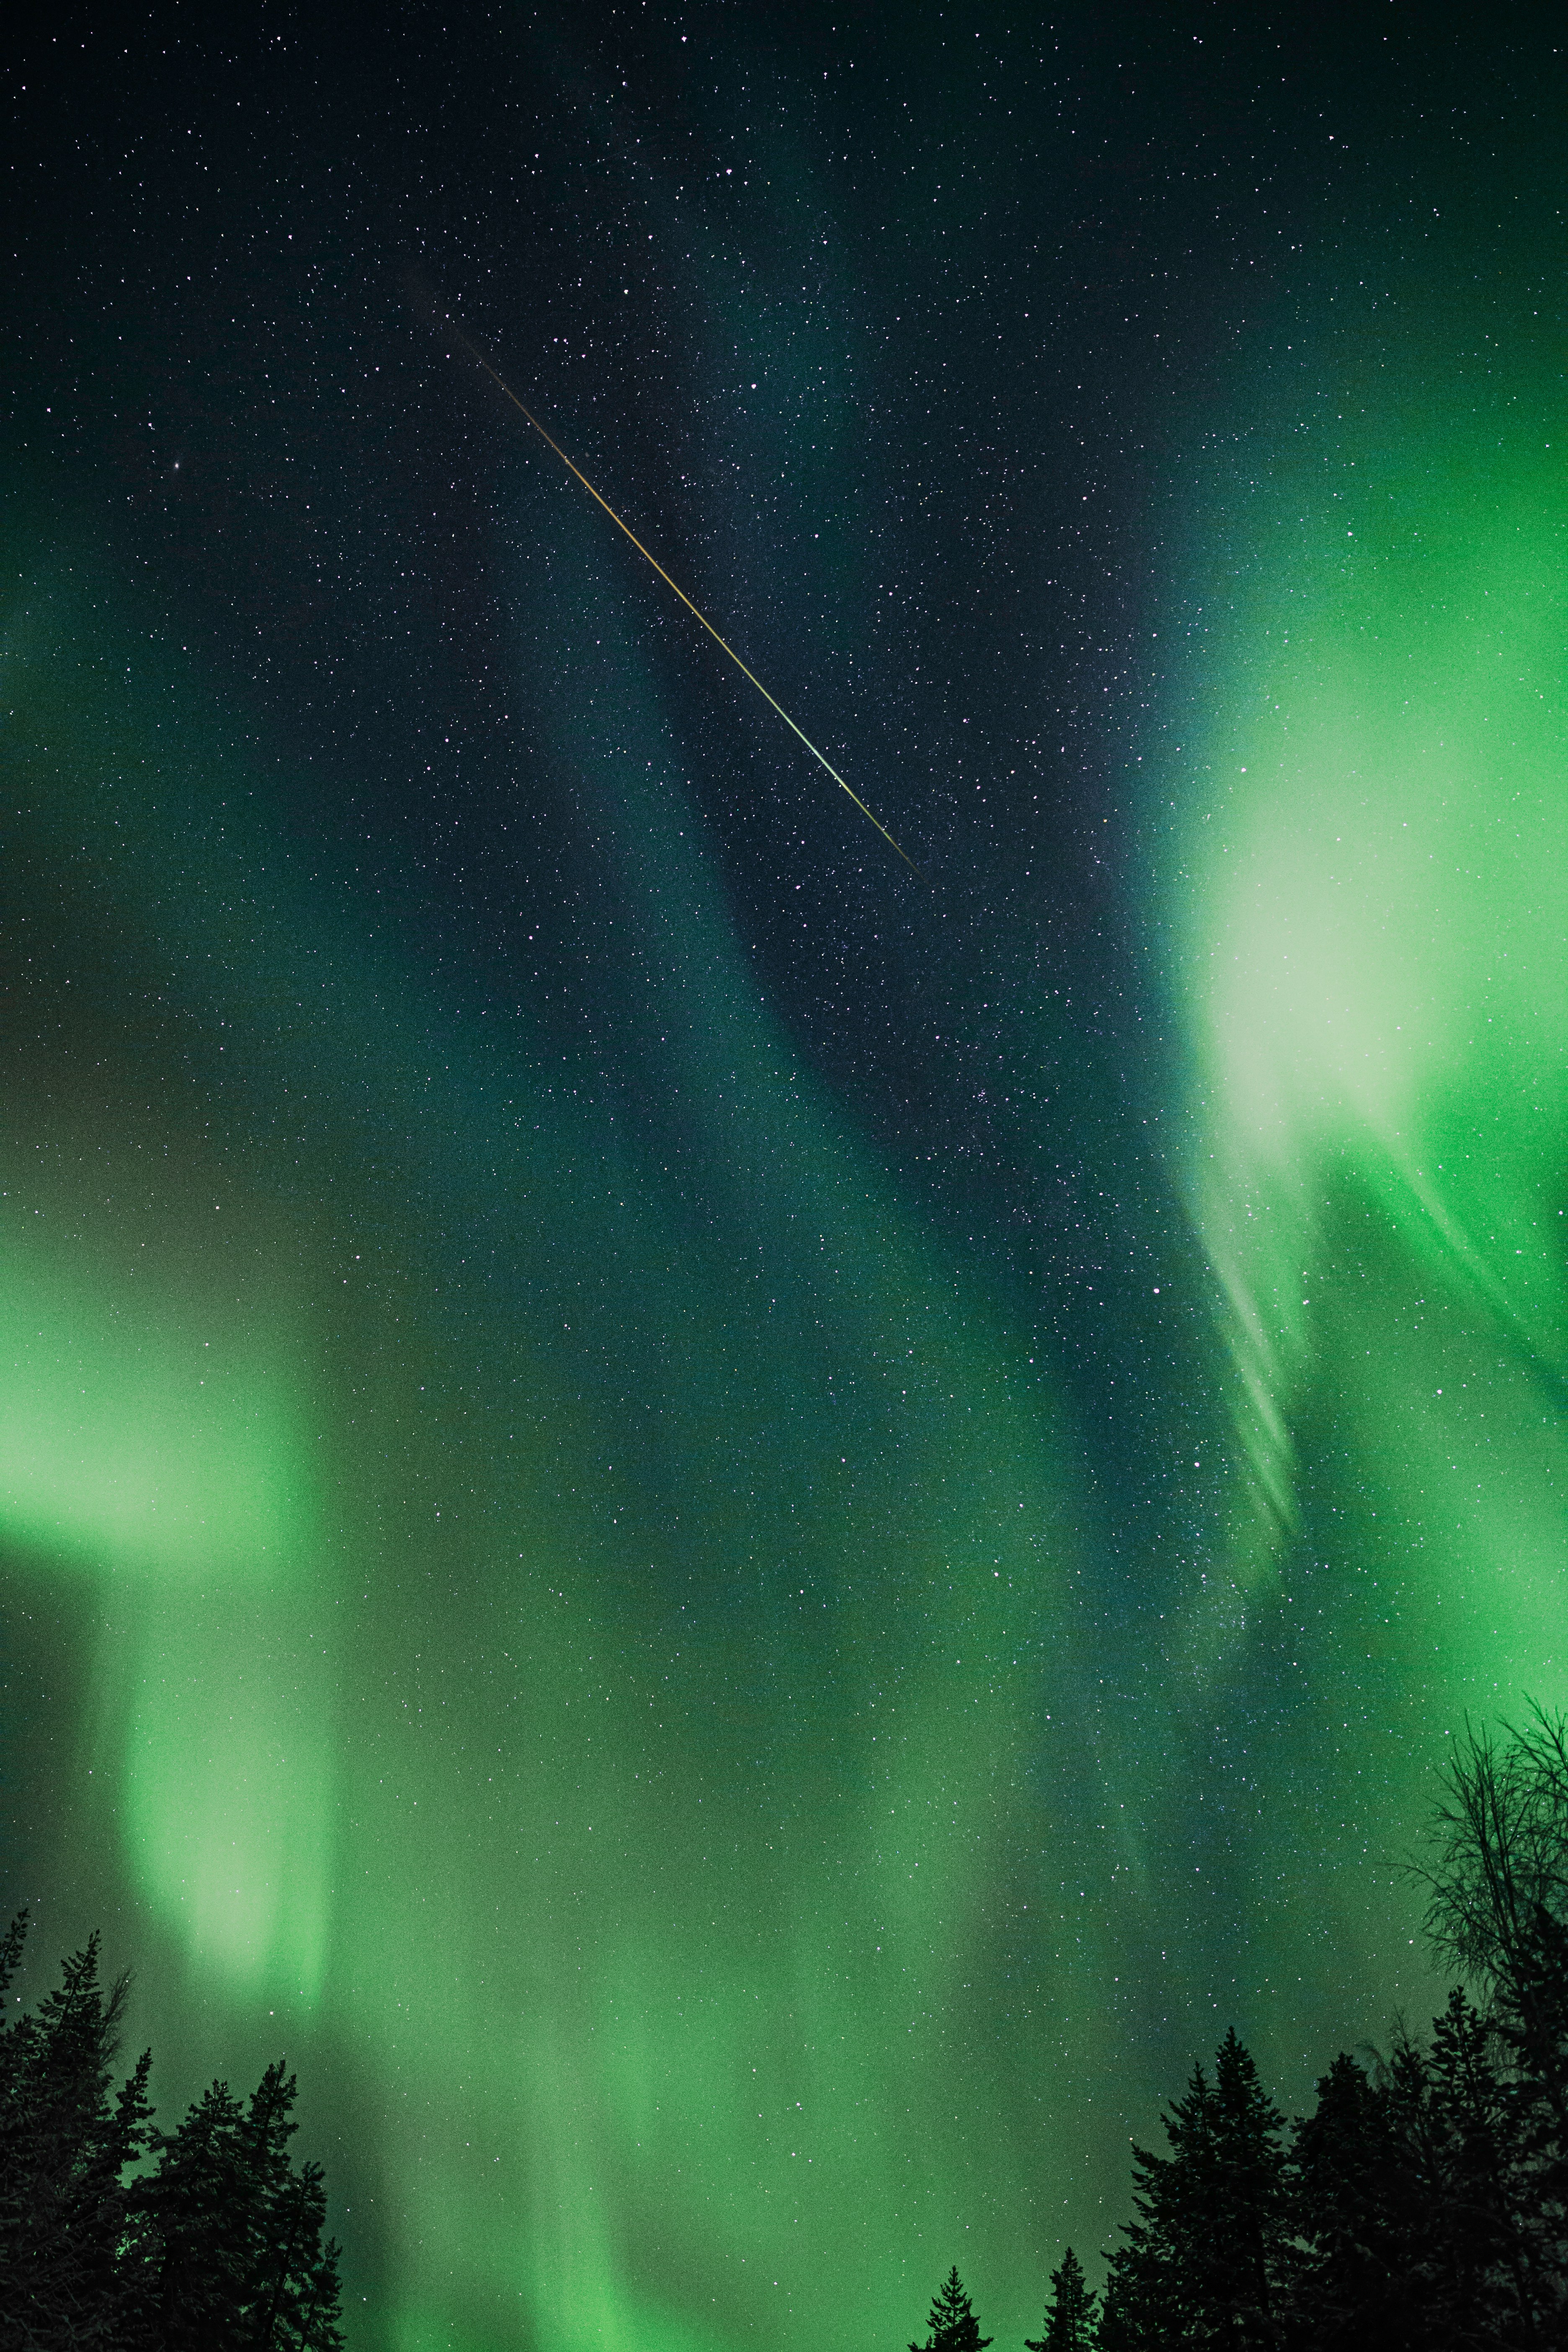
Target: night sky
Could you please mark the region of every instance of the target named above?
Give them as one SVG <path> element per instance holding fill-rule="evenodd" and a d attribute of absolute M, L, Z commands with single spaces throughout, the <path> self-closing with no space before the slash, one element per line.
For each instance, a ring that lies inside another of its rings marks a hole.
<path fill-rule="evenodd" d="M 161 2112 L 287 2052 L 342 2238 L 353 2352 L 900 2352 L 955 2261 L 1000 2351 L 1038 2328 L 1047 2274 L 1070 2239 L 1095 2276 L 1162 2104 L 1234 2023 L 1288 2110 L 1330 2061 L 1435 2002 L 1407 1857 L 1449 1732 L 1568 1696 L 1563 1499 L 1568 1475 L 1568 718 L 1567 85 L 1557 11 L 1324 10 L 834 8 L 757 6 L 36 11 L 6 44 L 0 436 L 0 1896 L 36 1906 L 35 1987 L 95 1925 L 136 1986 Z M 930 878 L 914 877 L 453 338 L 457 321 Z"/>

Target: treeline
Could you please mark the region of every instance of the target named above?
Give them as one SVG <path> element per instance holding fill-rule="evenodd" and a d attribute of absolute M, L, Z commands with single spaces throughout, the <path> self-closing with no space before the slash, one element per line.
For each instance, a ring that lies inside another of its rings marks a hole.
<path fill-rule="evenodd" d="M 1426 1927 L 1437 1958 L 1464 1976 L 1426 2038 L 1397 2029 L 1387 2053 L 1363 2060 L 1342 2052 L 1318 2083 L 1313 2111 L 1288 2126 L 1233 2031 L 1162 2118 L 1167 2153 L 1134 2148 L 1131 2206 L 1097 2294 L 1070 2248 L 1052 2277 L 1042 2336 L 1027 2352 L 1542 2352 L 1568 2346 L 1568 1722 L 1536 1710 L 1521 1730 L 1466 1735 L 1445 1773 L 1445 1794 L 1417 1875 L 1428 1894 Z M 927 2342 L 910 2352 L 984 2352 L 984 2338 L 955 2270 L 931 2307 Z"/>
<path fill-rule="evenodd" d="M 1134 2148 L 1131 2208 L 1097 2291 L 1070 2248 L 1051 2275 L 1042 2332 L 1026 2352 L 1545 2352 L 1568 2346 L 1568 1720 L 1539 1712 L 1499 1740 L 1473 1732 L 1456 1747 L 1422 1867 L 1434 1951 L 1463 1978 L 1425 2038 L 1397 2029 L 1385 2055 L 1337 2055 L 1318 2083 L 1313 2110 L 1288 2125 L 1233 2031 L 1162 2118 L 1165 2153 Z M 337 2246 L 327 2240 L 321 2168 L 290 2160 L 295 2082 L 276 2063 L 243 2104 L 216 2082 L 169 2133 L 153 2121 L 148 2053 L 114 2086 L 127 1981 L 100 1986 L 95 1937 L 32 2014 L 10 2018 L 7 1994 L 25 1949 L 26 1914 L 0 1941 L 0 2352 L 342 2352 Z M 984 2352 L 989 2344 L 955 2269 L 932 2302 L 922 2352 Z"/>
<path fill-rule="evenodd" d="M 98 1938 L 65 1964 L 61 1983 L 31 2012 L 0 2023 L 0 2347 L 10 2352 L 341 2352 L 338 2246 L 324 2240 L 325 2200 L 321 2167 L 290 2161 L 295 2080 L 275 2063 L 243 2104 L 216 2082 L 171 2133 L 156 2126 L 148 2093 L 152 2056 L 145 2053 L 117 2090 L 113 2083 L 129 1981 L 100 1984 Z M 24 1912 L 0 1941 L 0 2000 L 5 2001 L 23 1955 L 27 1922 Z"/>

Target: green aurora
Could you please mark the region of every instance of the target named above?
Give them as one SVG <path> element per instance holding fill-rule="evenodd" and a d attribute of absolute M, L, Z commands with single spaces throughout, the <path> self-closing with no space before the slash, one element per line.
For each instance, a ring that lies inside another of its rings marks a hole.
<path fill-rule="evenodd" d="M 1527 356 L 1445 406 L 1422 351 L 1393 327 L 1373 368 L 1328 356 L 1310 401 L 1269 393 L 1247 450 L 1212 466 L 1163 592 L 1162 635 L 1183 642 L 1141 740 L 1142 880 L 1126 885 L 1182 1046 L 1161 1112 L 1166 1169 L 1205 1274 L 1150 1273 L 1148 1317 L 1183 1318 L 1223 1365 L 1214 1403 L 1148 1437 L 1190 1496 L 1189 1537 L 1126 1559 L 1118 1503 L 1087 1467 L 1081 1406 L 1009 1281 L 990 1278 L 815 1068 L 749 956 L 635 583 L 563 508 L 557 575 L 517 593 L 596 615 L 538 690 L 555 749 L 570 746 L 610 907 L 595 950 L 634 999 L 647 1115 L 639 1118 L 540 995 L 501 994 L 478 956 L 424 954 L 415 890 L 378 901 L 298 845 L 283 750 L 42 473 L 14 486 L 5 523 L 9 992 L 0 1172 L 0 1485 L 15 1687 L 37 1693 L 28 1785 L 50 1793 L 26 1865 L 44 1903 L 41 1966 L 79 1920 L 139 1964 L 139 2031 L 198 2080 L 289 2052 L 342 2213 L 355 2347 L 634 2352 L 904 2343 L 952 2260 L 1002 2342 L 1032 2326 L 1061 2244 L 1102 2245 L 1124 2207 L 1127 2137 L 1233 2021 L 1289 2103 L 1332 2053 L 1427 1999 L 1412 1894 L 1396 1874 L 1441 1738 L 1463 1713 L 1568 1702 L 1563 1572 L 1568 525 L 1560 374 Z M 1011 1017 L 1043 1041 L 1057 1020 L 1044 980 Z M 1139 1605 L 1106 1608 L 1116 1554 Z"/>
<path fill-rule="evenodd" d="M 1320 1545 L 1354 1565 L 1333 1606 L 1365 1622 L 1368 1656 L 1399 1667 L 1404 1705 L 1422 1704 L 1436 1728 L 1488 1691 L 1560 1688 L 1563 1673 L 1563 1061 L 1568 1041 L 1562 888 L 1568 866 L 1562 649 L 1568 628 L 1568 476 L 1552 439 L 1562 391 L 1527 371 L 1433 427 L 1410 421 L 1418 383 L 1390 391 L 1363 363 L 1324 393 L 1221 528 L 1194 597 L 1223 610 L 1205 653 L 1224 692 L 1195 698 L 1176 777 L 1176 866 L 1163 877 L 1194 1075 L 1187 1191 L 1220 1290 L 1233 1377 L 1237 1473 L 1226 1579 L 1194 1610 L 1194 1638 L 1212 1659 L 1288 1560 Z"/>
<path fill-rule="evenodd" d="M 277 856 L 229 811 L 254 793 L 215 716 L 191 727 L 192 688 L 129 635 L 105 645 L 106 583 L 68 574 L 35 585 L 7 637 L 34 782 L 34 853 L 127 955 L 170 953 L 184 1002 L 142 1066 L 161 1106 L 85 1092 L 86 1039 L 48 1049 L 16 1094 L 76 1114 L 14 1139 L 5 1190 L 13 1295 L 5 1520 L 38 1575 L 91 1579 L 96 1631 L 77 1771 L 102 1840 L 205 2001 L 344 2044 L 370 2084 L 400 2250 L 394 2340 L 416 2345 L 552 2312 L 570 2343 L 694 2342 L 799 2323 L 824 2244 L 852 2256 L 884 2308 L 908 2298 L 907 2258 L 882 2217 L 1005 2237 L 1016 2225 L 940 2084 L 953 2039 L 997 2049 L 1022 2026 L 1040 2071 L 1014 2122 L 1021 2181 L 1041 2097 L 1084 2095 L 1114 2056 L 1093 1992 L 1115 1917 L 1062 1925 L 1032 1790 L 1041 1702 L 1062 1728 L 1061 1828 L 1089 1836 L 1104 1799 L 1081 1760 L 1093 1675 L 1074 1612 L 1075 1507 L 1037 1373 L 834 1120 L 749 990 L 697 857 L 670 827 L 641 909 L 642 950 L 668 1007 L 671 1085 L 695 1100 L 714 1229 L 685 1213 L 680 1188 L 578 1102 L 587 1091 L 379 971 L 373 940 L 323 946 L 328 922 L 262 880 Z M 354 1198 L 304 1221 L 275 1180 L 313 1146 L 222 1133 L 170 1076 L 184 1024 L 302 1099 L 336 1097 L 305 1192 L 353 1151 Z M 512 1263 L 455 1266 L 403 1205 L 412 1174 L 473 1219 L 503 1218 Z M 1050 2013 L 1016 2019 L 995 1950 L 1034 1941 L 1028 1912 L 1052 1919 Z M 620 1395 L 652 1380 L 657 1427 L 617 1424 Z M 694 2322 L 680 2290 L 700 2259 L 723 2291 Z M 1080 2079 L 1061 2084 L 1063 2000 L 1077 2006 Z M 78 819 L 89 776 L 101 816 L 84 855 Z M 185 861 L 177 895 L 157 880 L 171 837 Z M 59 1870 L 83 1834 L 73 1807 L 59 1821 Z M 908 2060 L 889 2080 L 885 2039 L 894 2015 Z M 779 1640 L 780 1570 L 801 1580 Z M 397 1137 L 378 1186 L 374 1132 Z"/>

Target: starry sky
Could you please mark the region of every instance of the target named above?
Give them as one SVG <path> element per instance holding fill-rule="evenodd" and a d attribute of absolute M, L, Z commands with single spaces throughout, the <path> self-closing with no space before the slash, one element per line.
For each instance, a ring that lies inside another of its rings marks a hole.
<path fill-rule="evenodd" d="M 1551 11 L 1511 11 L 1437 42 L 1419 10 L 847 8 L 759 5 L 40 13 L 7 56 L 0 501 L 0 1877 L 37 1917 L 37 1982 L 95 1925 L 128 1963 L 163 2108 L 287 2051 L 333 2193 L 353 2352 L 898 2352 L 954 2261 L 1001 2344 L 1021 2340 L 1069 2239 L 1091 2270 L 1126 2208 L 1129 2144 L 1233 2023 L 1289 2108 L 1332 2056 L 1435 1999 L 1405 1859 L 1453 1728 L 1567 1696 L 1563 1559 L 1568 827 L 1563 70 Z M 912 877 L 453 339 L 457 320 L 930 877 Z"/>

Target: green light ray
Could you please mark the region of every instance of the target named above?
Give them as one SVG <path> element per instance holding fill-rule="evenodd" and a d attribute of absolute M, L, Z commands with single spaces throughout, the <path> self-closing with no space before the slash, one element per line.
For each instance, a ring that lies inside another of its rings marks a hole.
<path fill-rule="evenodd" d="M 58 1167 L 28 1170 L 14 1120 L 0 1244 L 0 1544 L 36 1576 L 64 1571 L 99 1580 L 105 1606 L 86 1750 L 120 1788 L 124 1849 L 153 1911 L 204 1966 L 253 1992 L 266 1985 L 309 2008 L 321 1990 L 330 1904 L 331 1758 L 321 1714 L 321 1644 L 279 1636 L 309 1606 L 320 1508 L 307 1441 L 301 1339 L 276 1290 L 267 1308 L 255 1297 L 256 1225 L 231 1191 L 228 1241 L 216 1202 L 171 1201 L 150 1245 L 106 1220 L 85 1249 L 92 1213 Z"/>
<path fill-rule="evenodd" d="M 0 1226 L 0 1527 L 16 1543 L 136 1578 L 289 1582 L 313 1523 L 313 1493 L 299 1416 L 296 1370 L 276 1339 L 216 1299 L 184 1314 L 163 1287 L 152 1297 L 145 1265 L 89 1266 L 68 1244 L 49 1252 L 26 1234 L 43 1214 L 12 1181 Z"/>
<path fill-rule="evenodd" d="M 108 621 L 121 591 L 99 575 L 34 599 L 11 637 L 30 792 L 28 852 L 226 1045 L 244 1086 L 161 1098 L 145 1213 L 170 1246 L 127 1336 L 65 1350 L 67 1328 L 112 1333 L 133 1139 L 98 1119 L 68 1044 L 37 1101 L 70 1101 L 96 1156 L 79 1189 L 85 1254 L 37 1277 L 60 1371 L 28 1525 L 58 1526 L 103 1601 L 85 1754 L 102 1762 L 121 1872 L 184 1964 L 159 2041 L 184 2042 L 184 2003 L 346 2051 L 370 2108 L 390 2253 L 382 2320 L 390 2340 L 721 2346 L 839 2325 L 897 2329 L 952 2241 L 989 2264 L 1033 2320 L 1041 2183 L 1081 2193 L 1082 2153 L 1040 2134 L 1045 2108 L 1089 2099 L 1118 2033 L 1097 1997 L 1142 1901 L 1114 1769 L 1099 1769 L 1079 1580 L 1082 1513 L 1048 1382 L 992 1307 L 969 1293 L 762 1004 L 675 775 L 667 721 L 630 643 L 601 625 L 605 682 L 586 699 L 563 677 L 579 772 L 599 798 L 685 1157 L 627 1140 L 594 1098 L 589 1071 L 545 1064 L 523 1021 L 503 1044 L 293 877 L 267 830 L 257 782 L 184 677 Z M 68 1489 L 93 1444 L 108 1462 L 152 1462 L 159 1511 L 190 1530 L 183 1551 Z M 195 1234 L 193 1155 L 245 1178 L 204 1276 L 174 1270 Z M 179 1370 L 227 1286 L 220 1336 L 257 1393 L 192 1403 Z M 516 1272 L 490 1294 L 462 1263 L 494 1218 Z M 955 2065 L 985 2085 L 983 2136 L 945 2088 Z M 110 776 L 115 823 L 83 833 L 79 810 Z M 268 1089 L 288 1103 L 287 1150 L 267 1141 Z M 184 860 L 176 910 L 159 893 L 171 840 Z M 126 1367 L 168 1360 L 164 1406 Z M 142 1072 L 177 1066 L 184 1038 L 141 1050 Z M 627 1419 L 654 1379 L 657 1443 Z M 263 1578 L 252 1555 L 273 1529 L 287 1556 Z"/>
<path fill-rule="evenodd" d="M 1231 525 L 1194 602 L 1217 613 L 1185 760 L 1170 893 L 1176 965 L 1197 1076 L 1189 1192 L 1226 1299 L 1242 1476 L 1220 1592 L 1194 1625 L 1200 1654 L 1226 1642 L 1302 1533 L 1301 1496 L 1322 1465 L 1303 1457 L 1299 1429 L 1326 1391 L 1341 1398 L 1363 1489 L 1384 1499 L 1377 1544 L 1422 1626 L 1409 1671 L 1429 1674 L 1431 1712 L 1563 1688 L 1560 1499 L 1568 1473 L 1560 1424 L 1565 1356 L 1564 1112 L 1552 1078 L 1568 1045 L 1568 986 L 1561 910 L 1568 883 L 1568 790 L 1561 650 L 1567 616 L 1568 479 L 1552 441 L 1559 401 L 1523 373 L 1510 391 L 1444 416 L 1388 389 L 1342 388 Z"/>

